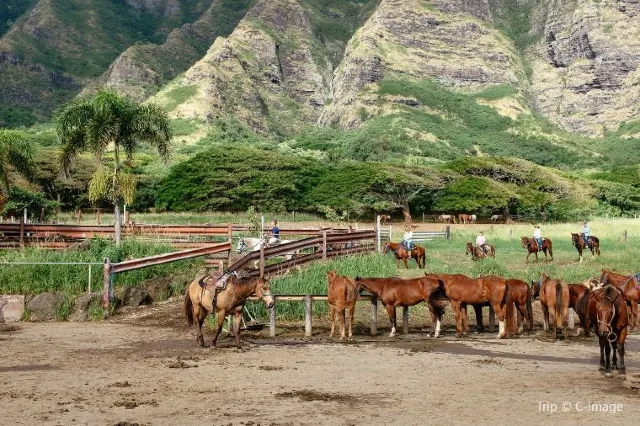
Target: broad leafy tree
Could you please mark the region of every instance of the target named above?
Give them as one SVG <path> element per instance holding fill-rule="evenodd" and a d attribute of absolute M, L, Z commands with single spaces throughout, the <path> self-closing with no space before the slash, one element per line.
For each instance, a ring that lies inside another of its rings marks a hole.
<path fill-rule="evenodd" d="M 114 205 L 116 235 L 115 240 L 118 246 L 121 240 L 121 230 L 120 207 L 123 203 L 129 204 L 133 202 L 135 190 L 135 178 L 123 168 L 123 157 L 130 161 L 135 151 L 145 143 L 154 146 L 163 160 L 167 161 L 169 154 L 171 132 L 166 111 L 155 105 L 140 105 L 112 91 L 102 90 L 90 98 L 80 98 L 70 103 L 57 112 L 55 120 L 56 130 L 63 146 L 60 162 L 67 175 L 74 158 L 81 152 L 88 151 L 96 155 L 101 164 L 94 173 L 89 185 L 89 199 L 93 202 L 105 199 Z"/>
<path fill-rule="evenodd" d="M 0 211 L 8 200 L 10 192 L 10 180 L 9 171 L 12 169 L 26 178 L 31 178 L 33 174 L 33 169 L 32 165 L 33 157 L 33 149 L 25 139 L 21 137 L 20 132 L 5 130 L 0 130 Z"/>

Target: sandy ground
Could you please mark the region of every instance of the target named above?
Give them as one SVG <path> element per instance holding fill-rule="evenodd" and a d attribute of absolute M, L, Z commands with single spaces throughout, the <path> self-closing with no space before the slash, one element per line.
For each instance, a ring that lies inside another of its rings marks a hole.
<path fill-rule="evenodd" d="M 314 324 L 314 337 L 302 340 L 299 324 L 277 330 L 280 336 L 273 340 L 265 337 L 266 332 L 244 332 L 243 351 L 231 347 L 231 339 L 223 338 L 218 349 L 196 347 L 195 330 L 186 330 L 178 301 L 117 316 L 103 323 L 22 323 L 0 328 L 0 424 L 64 424 L 121 425 L 144 424 L 277 424 L 444 424 L 468 422 L 483 424 L 543 423 L 636 424 L 640 411 L 640 393 L 622 388 L 619 378 L 606 379 L 597 371 L 598 351 L 595 341 L 576 337 L 551 343 L 544 333 L 499 341 L 491 334 L 477 334 L 465 340 L 456 340 L 449 326 L 443 339 L 428 338 L 421 326 L 412 327 L 410 335 L 387 338 L 386 320 L 381 319 L 378 336 L 357 335 L 353 343 L 338 343 L 328 339 L 323 324 Z M 640 373 L 640 334 L 632 334 L 627 342 L 627 373 Z M 599 409 L 609 408 L 609 412 L 597 411 L 587 403 L 595 403 Z"/>

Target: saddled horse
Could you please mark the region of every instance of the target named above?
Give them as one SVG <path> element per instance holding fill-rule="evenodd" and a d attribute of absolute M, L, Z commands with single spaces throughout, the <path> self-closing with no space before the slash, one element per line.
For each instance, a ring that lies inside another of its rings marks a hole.
<path fill-rule="evenodd" d="M 358 296 L 358 290 L 355 282 L 352 278 L 345 276 L 338 276 L 335 270 L 327 272 L 328 290 L 328 303 L 330 311 L 331 326 L 330 337 L 333 337 L 335 329 L 335 315 L 338 314 L 340 325 L 340 339 L 344 340 L 346 336 L 345 325 L 345 311 L 349 309 L 349 340 L 353 335 L 352 330 L 355 307 Z"/>
<path fill-rule="evenodd" d="M 628 330 L 628 321 L 627 306 L 619 289 L 611 285 L 592 291 L 588 297 L 580 300 L 577 310 L 586 320 L 586 328 L 593 327 L 599 339 L 600 353 L 600 370 L 604 371 L 605 377 L 612 378 L 611 368 L 618 369 L 616 351 L 620 354 L 620 379 L 625 378 L 626 372 L 624 361 L 625 343 Z M 613 359 L 611 363 L 610 359 L 611 350 L 613 353 Z"/>
<path fill-rule="evenodd" d="M 572 243 L 576 248 L 579 254 L 579 260 L 581 263 L 583 259 L 582 254 L 585 248 L 585 243 L 582 234 L 575 233 L 571 233 L 572 239 Z M 591 252 L 593 257 L 595 255 L 600 256 L 599 239 L 594 236 L 590 236 L 588 242 L 588 248 Z"/>
<path fill-rule="evenodd" d="M 497 337 L 502 338 L 506 336 L 506 329 L 510 324 L 505 327 L 505 320 L 510 321 L 506 316 L 506 304 L 508 293 L 507 286 L 504 278 L 495 275 L 489 276 L 485 276 L 473 279 L 461 274 L 427 274 L 428 277 L 435 277 L 442 281 L 446 297 L 450 300 L 451 305 L 455 313 L 456 327 L 456 337 L 462 337 L 466 336 L 469 329 L 467 315 L 467 305 L 483 305 L 487 303 L 492 307 L 499 321 L 499 331 Z"/>
<path fill-rule="evenodd" d="M 520 325 L 523 319 L 526 319 L 527 325 L 527 332 L 530 333 L 533 328 L 533 320 L 532 297 L 529 287 L 524 281 L 517 279 L 506 279 L 505 281 L 508 288 L 508 293 L 506 311 L 506 316 L 512 319 L 506 323 L 513 323 L 514 307 L 517 309 L 518 315 L 517 321 L 514 323 L 518 325 L 517 331 L 512 327 L 508 332 L 516 331 L 518 333 L 522 332 Z"/>
<path fill-rule="evenodd" d="M 396 308 L 400 306 L 413 306 L 425 301 L 429 307 L 432 318 L 432 328 L 434 336 L 439 337 L 442 317 L 444 314 L 444 306 L 446 302 L 440 298 L 443 296 L 441 284 L 436 277 L 423 276 L 425 277 L 410 279 L 404 279 L 395 277 L 385 278 L 366 278 L 356 277 L 356 283 L 359 290 L 364 289 L 371 293 L 376 295 L 385 307 L 389 316 L 391 327 L 391 331 L 389 337 L 395 336 L 397 328 L 396 313 Z"/>
<path fill-rule="evenodd" d="M 237 253 L 240 254 L 244 252 L 252 252 L 260 250 L 263 245 L 266 249 L 268 246 L 268 240 L 266 237 L 260 238 L 256 238 L 244 237 L 239 239 L 237 247 Z M 290 260 L 298 252 L 297 250 L 293 252 L 285 255 L 284 254 L 285 260 Z M 295 241 L 293 240 L 280 240 L 279 245 L 290 243 Z M 254 268 L 257 269 L 259 268 L 259 260 L 254 261 Z"/>
<path fill-rule="evenodd" d="M 393 251 L 397 263 L 397 267 L 399 267 L 399 261 L 403 260 L 406 268 L 408 269 L 408 265 L 409 251 L 404 248 L 400 243 L 390 242 L 386 242 L 383 247 L 383 253 L 386 254 L 390 251 Z M 417 244 L 413 244 L 414 246 L 410 253 L 412 258 L 416 260 L 418 268 L 425 268 L 426 264 L 426 260 L 425 249 Z"/>
<path fill-rule="evenodd" d="M 532 282 L 531 289 L 532 299 L 539 297 L 543 313 L 544 319 L 543 327 L 545 331 L 549 331 L 550 326 L 552 329 L 552 335 L 555 340 L 557 337 L 557 329 L 562 328 L 564 338 L 568 337 L 567 333 L 566 320 L 568 312 L 570 298 L 568 285 L 562 280 L 550 279 L 544 272 L 538 282 Z"/>
<path fill-rule="evenodd" d="M 522 247 L 527 249 L 528 253 L 526 257 L 526 261 L 528 264 L 530 254 L 534 253 L 536 258 L 536 262 L 539 262 L 538 255 L 538 251 L 543 251 L 545 255 L 545 260 L 547 260 L 547 251 L 549 254 L 552 261 L 553 259 L 552 244 L 551 240 L 547 238 L 543 238 L 542 248 L 540 247 L 535 239 L 527 237 L 521 237 Z"/>
<path fill-rule="evenodd" d="M 466 242 L 466 255 L 471 254 L 473 260 L 483 259 L 487 257 L 495 257 L 495 247 L 486 243 L 487 251 L 486 253 L 482 248 L 478 246 L 474 246 L 471 242 Z"/>
<path fill-rule="evenodd" d="M 274 299 L 270 292 L 269 280 L 258 278 L 239 278 L 232 276 L 227 280 L 225 289 L 219 291 L 215 299 L 214 307 L 215 278 L 205 275 L 196 277 L 187 288 L 185 295 L 184 308 L 189 327 L 196 322 L 197 328 L 197 341 L 200 346 L 204 346 L 204 339 L 202 331 L 202 325 L 207 315 L 215 311 L 217 322 L 217 329 L 211 344 L 215 348 L 217 339 L 222 329 L 225 317 L 229 314 L 233 314 L 233 329 L 237 347 L 240 348 L 240 328 L 244 306 L 248 298 L 254 294 L 263 301 L 265 307 L 270 308 L 274 306 Z"/>
<path fill-rule="evenodd" d="M 600 281 L 603 285 L 611 284 L 617 287 L 622 293 L 625 299 L 630 306 L 630 315 L 629 324 L 631 329 L 634 329 L 636 325 L 638 316 L 638 305 L 640 301 L 640 283 L 634 275 L 625 275 L 602 269 L 602 273 Z"/>

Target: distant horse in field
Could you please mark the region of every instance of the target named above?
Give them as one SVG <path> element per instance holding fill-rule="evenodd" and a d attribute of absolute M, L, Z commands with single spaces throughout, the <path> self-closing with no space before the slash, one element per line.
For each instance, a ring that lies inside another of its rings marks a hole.
<path fill-rule="evenodd" d="M 352 330 L 355 307 L 358 296 L 358 292 L 356 284 L 352 278 L 344 276 L 338 276 L 335 270 L 327 272 L 328 290 L 328 303 L 330 312 L 331 326 L 330 337 L 333 337 L 335 329 L 335 315 L 338 314 L 340 325 L 340 339 L 344 340 L 346 336 L 345 323 L 345 312 L 348 308 L 349 314 L 349 331 L 348 336 L 351 340 L 353 335 Z"/>
<path fill-rule="evenodd" d="M 473 214 L 469 217 L 471 217 L 471 223 L 474 224 L 475 224 L 477 220 L 477 216 L 474 214 Z"/>
<path fill-rule="evenodd" d="M 545 256 L 545 262 L 547 259 L 547 251 L 552 261 L 553 260 L 552 243 L 551 239 L 543 238 L 542 248 L 540 247 L 535 239 L 527 237 L 521 237 L 522 247 L 527 249 L 528 251 L 526 258 L 526 262 L 528 263 L 530 254 L 534 253 L 536 258 L 536 262 L 538 262 L 538 251 L 543 251 Z"/>
<path fill-rule="evenodd" d="M 549 327 L 552 326 L 552 335 L 555 340 L 557 337 L 557 329 L 562 328 L 564 338 L 568 337 L 566 325 L 565 321 L 568 315 L 568 311 L 570 298 L 568 285 L 562 280 L 550 279 L 546 274 L 542 274 L 540 280 L 532 283 L 531 290 L 532 298 L 539 297 L 543 313 L 544 319 L 543 327 L 545 331 L 549 331 Z"/>
<path fill-rule="evenodd" d="M 456 216 L 447 214 L 448 215 L 443 214 L 438 217 L 438 218 L 440 222 L 446 223 L 450 223 L 455 224 L 455 217 Z"/>
<path fill-rule="evenodd" d="M 399 267 L 399 261 L 403 260 L 406 268 L 408 269 L 408 264 L 407 260 L 409 257 L 409 251 L 404 248 L 400 243 L 390 242 L 386 242 L 383 247 L 383 253 L 386 254 L 390 251 L 393 251 L 397 263 L 397 267 Z M 411 253 L 411 257 L 415 259 L 419 268 L 425 268 L 426 264 L 426 256 L 424 248 L 414 243 L 414 248 L 412 248 Z"/>
<path fill-rule="evenodd" d="M 497 215 L 492 215 L 490 218 L 491 222 L 495 223 L 501 220 L 503 220 L 503 216 L 501 215 L 499 215 L 495 214 Z"/>
<path fill-rule="evenodd" d="M 581 263 L 583 259 L 582 254 L 585 248 L 585 244 L 583 234 L 571 233 L 572 239 L 572 243 L 576 248 L 579 254 L 579 260 Z M 599 239 L 594 236 L 589 236 L 588 249 L 592 252 L 592 256 L 596 255 L 600 257 Z"/>
<path fill-rule="evenodd" d="M 611 285 L 595 290 L 589 294 L 587 298 L 583 298 L 578 302 L 577 312 L 587 320 L 585 326 L 589 328 L 593 327 L 595 332 L 599 339 L 600 353 L 600 370 L 604 371 L 605 377 L 612 378 L 611 368 L 618 369 L 616 355 L 616 350 L 620 356 L 620 379 L 626 378 L 626 370 L 624 362 L 625 347 L 624 347 L 628 330 L 628 320 L 627 305 L 619 289 Z M 613 350 L 613 358 L 612 363 L 609 358 Z"/>
<path fill-rule="evenodd" d="M 508 288 L 508 293 L 506 311 L 506 316 L 511 318 L 510 322 L 518 324 L 517 331 L 513 326 L 509 332 L 516 331 L 519 335 L 522 331 L 519 325 L 523 319 L 526 319 L 527 327 L 527 332 L 530 333 L 533 329 L 533 321 L 532 296 L 528 285 L 524 281 L 516 279 L 506 279 L 505 281 Z M 514 311 L 514 307 L 517 309 L 518 315 L 517 321 L 513 322 Z"/>
<path fill-rule="evenodd" d="M 487 253 L 482 248 L 478 246 L 474 246 L 471 242 L 466 242 L 466 255 L 471 255 L 473 260 L 483 259 L 487 257 L 491 257 L 495 258 L 495 247 L 489 244 L 485 244 L 487 248 Z"/>
<path fill-rule="evenodd" d="M 618 288 L 627 302 L 630 306 L 630 314 L 629 325 L 632 330 L 635 328 L 638 316 L 638 305 L 640 301 L 640 284 L 635 275 L 628 276 L 603 269 L 600 281 L 603 285 L 611 284 Z"/>
<path fill-rule="evenodd" d="M 376 295 L 385 307 L 388 313 L 391 325 L 391 332 L 389 337 L 395 336 L 397 328 L 396 312 L 396 308 L 400 306 L 413 306 L 423 302 L 427 303 L 431 312 L 432 322 L 432 329 L 435 337 L 439 337 L 442 317 L 444 314 L 444 305 L 446 302 L 440 298 L 442 295 L 442 287 L 437 277 L 424 276 L 419 278 L 411 279 L 404 279 L 395 277 L 385 278 L 366 278 L 356 277 L 356 283 L 359 290 L 364 289 L 371 293 Z"/>
<path fill-rule="evenodd" d="M 459 223 L 462 224 L 468 224 L 472 222 L 472 215 L 464 214 L 459 214 L 458 217 Z"/>
<path fill-rule="evenodd" d="M 267 308 L 273 307 L 274 299 L 270 292 L 269 280 L 257 278 L 239 278 L 232 276 L 226 281 L 226 288 L 221 290 L 215 295 L 216 287 L 215 278 L 206 275 L 195 278 L 187 288 L 185 295 L 184 308 L 189 327 L 196 322 L 197 328 L 197 341 L 200 346 L 204 346 L 204 339 L 202 331 L 202 325 L 208 313 L 215 311 L 217 322 L 217 329 L 211 345 L 215 348 L 217 339 L 222 329 L 225 317 L 229 314 L 233 313 L 233 329 L 237 347 L 240 348 L 240 328 L 244 306 L 248 298 L 254 294 L 261 299 Z"/>
<path fill-rule="evenodd" d="M 467 317 L 467 305 L 483 305 L 488 303 L 494 310 L 499 322 L 499 329 L 498 338 L 502 338 L 506 336 L 506 329 L 510 324 L 505 327 L 505 320 L 510 321 L 506 316 L 506 304 L 508 293 L 507 286 L 504 278 L 497 276 L 485 276 L 473 279 L 461 274 L 427 274 L 428 277 L 435 277 L 442 281 L 444 290 L 447 298 L 448 298 L 455 313 L 456 327 L 456 337 L 462 337 L 466 336 L 469 328 Z"/>

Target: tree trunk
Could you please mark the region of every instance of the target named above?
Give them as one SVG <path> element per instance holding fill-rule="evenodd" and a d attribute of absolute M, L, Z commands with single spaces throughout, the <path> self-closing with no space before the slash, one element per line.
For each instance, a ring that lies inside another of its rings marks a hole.
<path fill-rule="evenodd" d="M 115 243 L 118 248 L 121 244 L 121 224 L 122 226 L 120 215 L 120 211 L 119 204 L 120 203 L 116 202 L 114 207 L 115 229 Z"/>

